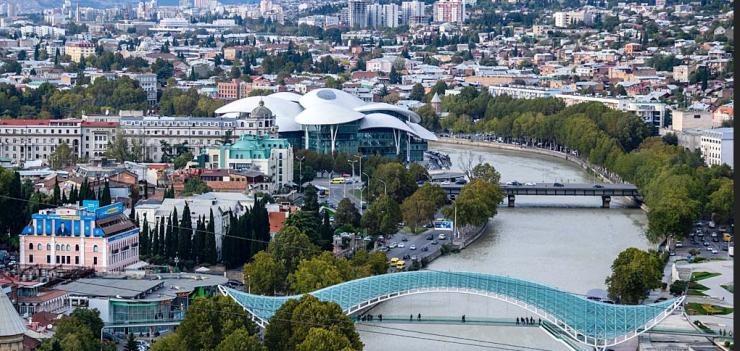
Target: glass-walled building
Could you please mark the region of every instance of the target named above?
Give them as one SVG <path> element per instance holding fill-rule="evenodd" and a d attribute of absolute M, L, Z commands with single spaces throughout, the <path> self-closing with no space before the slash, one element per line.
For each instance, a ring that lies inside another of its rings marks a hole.
<path fill-rule="evenodd" d="M 385 103 L 368 103 L 351 94 L 341 90 L 326 88 L 321 88 L 309 92 L 304 95 L 285 92 L 281 92 L 261 97 L 250 97 L 233 102 L 215 110 L 221 116 L 242 116 L 260 106 L 268 108 L 274 115 L 279 137 L 287 140 L 295 148 L 303 148 L 326 154 L 336 152 L 342 152 L 351 154 L 380 155 L 410 162 L 422 160 L 429 140 L 436 140 L 436 136 L 420 125 L 420 117 L 414 112 L 405 108 Z"/>

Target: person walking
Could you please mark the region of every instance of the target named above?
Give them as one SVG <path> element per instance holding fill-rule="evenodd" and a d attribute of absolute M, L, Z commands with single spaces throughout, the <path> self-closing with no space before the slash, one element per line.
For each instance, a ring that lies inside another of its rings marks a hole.
<path fill-rule="evenodd" d="M 420 322 L 421 316 L 420 312 L 417 316 L 417 320 L 419 320 Z"/>
<path fill-rule="evenodd" d="M 382 314 L 379 314 L 378 317 L 380 322 L 382 322 Z"/>
<path fill-rule="evenodd" d="M 517 316 L 516 321 L 516 325 L 519 325 L 519 319 Z"/>
<path fill-rule="evenodd" d="M 462 322 L 465 323 L 466 322 L 466 318 L 465 315 L 462 315 Z"/>
<path fill-rule="evenodd" d="M 410 316 L 409 321 L 413 321 L 413 314 L 410 314 Z"/>

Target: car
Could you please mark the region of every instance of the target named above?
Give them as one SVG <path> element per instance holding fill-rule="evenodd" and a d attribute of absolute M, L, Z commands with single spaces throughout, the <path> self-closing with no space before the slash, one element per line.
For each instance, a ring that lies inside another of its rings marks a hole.
<path fill-rule="evenodd" d="M 594 184 L 593 187 L 596 188 L 603 188 L 603 185 L 599 184 Z"/>
<path fill-rule="evenodd" d="M 426 246 L 425 246 L 421 248 L 421 249 L 422 252 L 426 252 L 430 249 Z"/>
<path fill-rule="evenodd" d="M 446 235 L 444 233 L 440 233 L 438 236 L 439 241 L 440 240 L 444 240 L 446 239 Z"/>
<path fill-rule="evenodd" d="M 429 228 L 434 228 L 434 224 L 432 223 L 428 223 L 424 225 L 424 228 L 431 229 Z"/>
<path fill-rule="evenodd" d="M 707 251 L 711 251 L 714 249 L 710 246 L 707 246 L 706 249 Z"/>
<path fill-rule="evenodd" d="M 674 251 L 670 251 L 669 256 L 676 256 L 676 252 Z"/>
<path fill-rule="evenodd" d="M 403 243 L 398 243 L 397 247 L 400 248 L 404 248 L 405 246 L 406 245 L 402 242 Z"/>
<path fill-rule="evenodd" d="M 440 183 L 440 184 L 444 185 L 448 185 L 451 184 L 449 180 L 445 180 Z"/>
<path fill-rule="evenodd" d="M 709 242 L 705 241 L 703 243 L 704 246 L 709 246 L 710 245 Z"/>
<path fill-rule="evenodd" d="M 403 260 L 405 260 L 410 259 L 410 255 L 408 254 L 407 254 L 403 256 Z"/>
<path fill-rule="evenodd" d="M 681 241 L 677 241 L 675 245 L 676 248 L 680 248 L 683 247 L 683 243 Z"/>
<path fill-rule="evenodd" d="M 467 180 L 463 179 L 459 179 L 455 181 L 455 184 L 462 185 L 466 184 L 467 182 Z"/>
<path fill-rule="evenodd" d="M 390 264 L 395 265 L 399 260 L 399 258 L 395 257 L 394 257 L 390 259 Z"/>
<path fill-rule="evenodd" d="M 417 260 L 417 256 L 413 255 L 415 256 L 411 256 L 410 258 L 412 261 L 416 261 Z"/>
<path fill-rule="evenodd" d="M 563 187 L 565 186 L 561 183 L 556 182 L 552 184 L 556 187 Z"/>
<path fill-rule="evenodd" d="M 434 240 L 430 243 L 433 245 L 437 245 L 438 243 L 438 241 L 436 240 Z"/>
<path fill-rule="evenodd" d="M 720 241 L 719 238 L 715 237 L 713 237 L 712 240 L 714 242 L 719 242 Z"/>
<path fill-rule="evenodd" d="M 392 242 L 387 246 L 391 249 L 398 247 L 398 243 L 396 242 Z"/>
<path fill-rule="evenodd" d="M 380 246 L 382 247 L 378 248 L 378 251 L 383 252 L 388 252 L 389 250 L 389 248 L 384 246 Z"/>
<path fill-rule="evenodd" d="M 534 186 L 537 184 L 532 182 L 528 182 L 524 184 L 527 186 Z"/>
<path fill-rule="evenodd" d="M 412 244 L 413 245 L 410 245 L 409 249 L 412 250 L 416 250 L 416 246 Z"/>
<path fill-rule="evenodd" d="M 403 237 L 401 240 L 404 242 L 407 242 L 408 240 L 408 238 L 407 237 Z"/>
<path fill-rule="evenodd" d="M 433 236 L 432 234 L 428 234 L 425 239 L 428 240 L 433 240 Z"/>
<path fill-rule="evenodd" d="M 405 226 L 406 225 L 405 222 L 399 222 L 398 225 L 399 228 L 401 228 Z"/>

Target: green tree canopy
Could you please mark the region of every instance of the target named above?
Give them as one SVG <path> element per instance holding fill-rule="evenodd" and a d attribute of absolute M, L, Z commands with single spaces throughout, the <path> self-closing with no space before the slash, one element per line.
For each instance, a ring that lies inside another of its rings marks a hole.
<path fill-rule="evenodd" d="M 656 252 L 649 252 L 640 250 L 636 248 L 628 248 L 620 253 L 612 265 L 612 274 L 606 280 L 609 296 L 616 301 L 623 304 L 637 304 L 648 295 L 649 290 L 660 287 L 663 274 L 663 263 Z"/>
<path fill-rule="evenodd" d="M 253 294 L 268 295 L 274 295 L 276 292 L 283 291 L 287 274 L 282 263 L 276 260 L 271 254 L 264 251 L 259 251 L 252 259 L 252 261 L 244 266 L 244 276 L 245 282 L 249 285 L 249 289 Z"/>

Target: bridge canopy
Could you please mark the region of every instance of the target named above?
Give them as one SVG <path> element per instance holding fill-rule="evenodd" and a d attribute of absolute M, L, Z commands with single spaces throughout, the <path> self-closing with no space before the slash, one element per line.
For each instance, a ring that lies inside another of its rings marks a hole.
<path fill-rule="evenodd" d="M 556 325 L 577 341 L 596 347 L 605 347 L 620 343 L 636 336 L 652 327 L 670 314 L 684 298 L 673 299 L 649 305 L 622 305 L 605 303 L 588 299 L 583 296 L 559 290 L 543 285 L 514 278 L 483 273 L 462 272 L 416 271 L 380 275 L 349 281 L 309 293 L 323 301 L 330 301 L 339 304 L 345 313 L 350 314 L 391 298 L 418 293 L 447 292 L 464 293 L 490 297 L 517 305 Z M 221 286 L 222 292 L 232 298 L 253 315 L 254 320 L 263 327 L 268 323 L 269 319 L 281 305 L 290 299 L 299 299 L 301 295 L 275 297 L 255 295 Z"/>

